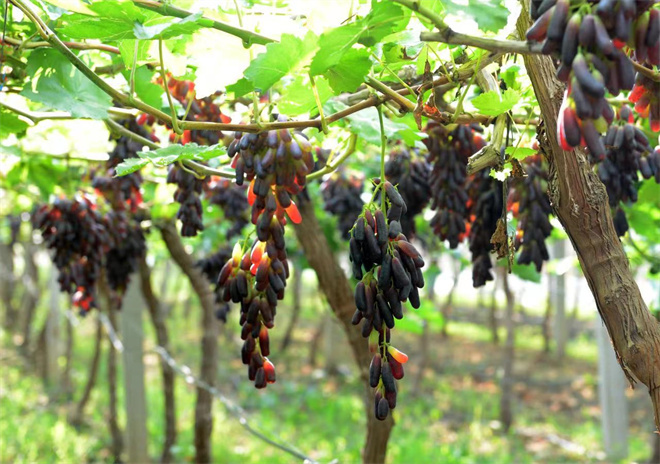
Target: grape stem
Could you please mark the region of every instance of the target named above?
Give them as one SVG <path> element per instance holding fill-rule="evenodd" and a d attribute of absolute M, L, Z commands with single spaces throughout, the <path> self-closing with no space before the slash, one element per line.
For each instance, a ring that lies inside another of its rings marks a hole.
<path fill-rule="evenodd" d="M 183 133 L 183 130 L 179 128 L 177 115 L 175 107 L 170 93 L 166 75 L 164 66 L 163 51 L 163 40 L 161 38 L 158 42 L 159 46 L 159 50 L 160 72 L 163 83 L 163 87 L 166 94 L 172 116 L 171 117 L 172 127 L 174 132 L 179 135 Z"/>
<path fill-rule="evenodd" d="M 386 181 L 385 176 L 385 161 L 386 145 L 387 139 L 385 134 L 383 117 L 381 105 L 377 107 L 378 112 L 380 129 L 381 139 L 381 146 L 380 169 L 380 175 L 381 177 L 379 186 L 381 190 L 381 209 L 384 215 L 386 212 L 386 198 L 385 192 L 383 186 Z"/>

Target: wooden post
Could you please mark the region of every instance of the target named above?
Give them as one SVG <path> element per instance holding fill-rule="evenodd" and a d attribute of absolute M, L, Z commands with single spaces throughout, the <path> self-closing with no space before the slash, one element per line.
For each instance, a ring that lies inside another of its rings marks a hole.
<path fill-rule="evenodd" d="M 49 311 L 45 325 L 44 332 L 44 351 L 43 355 L 44 363 L 44 378 L 49 389 L 59 382 L 58 367 L 58 360 L 60 349 L 60 326 L 61 318 L 60 309 L 61 295 L 60 286 L 58 282 L 58 270 L 54 265 L 51 269 L 49 284 L 49 291 L 50 295 L 49 306 Z"/>
<path fill-rule="evenodd" d="M 131 282 L 125 295 L 120 318 L 121 330 L 123 337 L 124 350 L 122 354 L 122 358 L 124 369 L 124 379 L 126 422 L 126 448 L 128 455 L 128 462 L 138 464 L 149 462 L 149 458 L 147 446 L 146 409 L 146 400 L 144 378 L 143 345 L 143 311 L 145 304 L 139 291 L 139 283 Z"/>
<path fill-rule="evenodd" d="M 601 419 L 603 431 L 604 446 L 608 459 L 613 461 L 623 459 L 628 455 L 628 413 L 627 400 L 625 394 L 627 383 L 616 358 L 607 330 L 602 323 L 598 323 L 596 328 L 599 351 L 599 394 L 602 413 Z"/>
<path fill-rule="evenodd" d="M 551 305 L 555 310 L 553 334 L 555 339 L 556 347 L 556 354 L 558 359 L 563 359 L 565 355 L 567 339 L 568 339 L 568 331 L 565 302 L 566 298 L 565 285 L 565 272 L 560 265 L 551 276 Z M 562 240 L 556 240 L 553 245 L 553 259 L 560 261 L 566 256 L 565 247 L 565 242 Z"/>

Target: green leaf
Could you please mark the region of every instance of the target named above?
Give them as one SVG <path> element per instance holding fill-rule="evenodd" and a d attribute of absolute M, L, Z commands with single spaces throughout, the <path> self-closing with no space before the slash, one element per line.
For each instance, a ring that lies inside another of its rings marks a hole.
<path fill-rule="evenodd" d="M 118 176 L 122 176 L 136 171 L 140 169 L 150 162 L 159 167 L 163 167 L 181 160 L 194 160 L 203 161 L 220 156 L 226 153 L 226 148 L 224 145 L 200 146 L 194 143 L 190 143 L 185 145 L 180 145 L 176 144 L 154 150 L 138 152 L 139 158 L 130 158 L 118 165 L 116 171 Z"/>
<path fill-rule="evenodd" d="M 153 77 L 156 71 L 152 71 L 146 66 L 141 66 L 135 70 L 135 92 L 140 99 L 146 103 L 156 108 L 160 108 L 163 106 L 163 102 L 162 98 L 164 94 L 164 89 L 159 85 L 153 83 Z M 124 71 L 123 74 L 128 82 L 130 78 L 130 71 Z"/>
<path fill-rule="evenodd" d="M 372 10 L 364 19 L 360 21 L 363 31 L 358 39 L 358 43 L 370 47 L 375 45 L 388 35 L 405 29 L 410 19 L 411 10 L 389 1 L 383 1 L 373 4 Z"/>
<path fill-rule="evenodd" d="M 278 109 L 284 114 L 291 116 L 297 116 L 301 114 L 313 112 L 316 107 L 316 101 L 312 91 L 310 91 L 311 87 L 309 76 L 305 74 L 299 74 L 294 81 L 290 83 L 282 90 L 280 101 L 278 101 Z M 320 101 L 322 105 L 330 98 L 334 95 L 326 79 L 322 77 L 316 77 L 315 80 Z"/>
<path fill-rule="evenodd" d="M 103 0 L 91 3 L 88 7 L 96 16 L 77 13 L 62 17 L 65 24 L 56 30 L 70 37 L 80 39 L 100 39 L 105 41 L 139 39 L 149 40 L 154 39 L 166 39 L 191 34 L 203 26 L 200 23 L 201 11 L 183 19 L 161 15 L 138 7 L 129 1 Z"/>
<path fill-rule="evenodd" d="M 374 4 L 372 9 L 367 16 L 353 23 L 335 28 L 322 34 L 319 40 L 319 48 L 312 61 L 310 68 L 312 75 L 324 74 L 339 63 L 344 55 L 357 43 L 367 46 L 372 46 L 388 35 L 404 29 L 410 20 L 410 11 L 392 2 L 382 1 Z"/>
<path fill-rule="evenodd" d="M 512 267 L 512 271 L 514 275 L 515 275 L 523 280 L 536 283 L 541 283 L 541 273 L 537 272 L 535 266 L 531 265 L 524 265 L 514 264 Z"/>
<path fill-rule="evenodd" d="M 134 26 L 133 31 L 135 38 L 147 40 L 154 39 L 167 39 L 184 35 L 190 35 L 202 27 L 198 22 L 203 13 L 199 12 L 182 19 L 171 17 L 161 16 L 151 19 L 146 20 L 143 24 L 137 23 Z"/>
<path fill-rule="evenodd" d="M 124 62 L 126 69 L 132 69 L 135 53 L 135 44 L 138 43 L 137 57 L 136 62 L 138 64 L 147 60 L 149 47 L 152 42 L 144 41 L 138 41 L 134 39 L 121 40 L 118 46 L 123 63 Z"/>
<path fill-rule="evenodd" d="M 240 97 L 252 91 L 253 87 L 251 81 L 244 77 L 240 79 L 235 83 L 228 86 L 225 91 L 234 93 L 236 98 Z"/>
<path fill-rule="evenodd" d="M 346 52 L 337 64 L 328 70 L 325 74 L 329 81 L 330 85 L 335 93 L 354 92 L 363 82 L 371 67 L 370 53 L 364 49 L 351 49 Z"/>
<path fill-rule="evenodd" d="M 290 34 L 283 34 L 280 42 L 267 44 L 265 52 L 258 55 L 244 71 L 244 79 L 239 80 L 236 84 L 227 87 L 227 91 L 232 91 L 238 96 L 247 88 L 245 80 L 250 84 L 249 91 L 256 89 L 264 92 L 292 71 L 309 52 L 316 46 L 317 36 L 310 32 L 302 39 Z"/>
<path fill-rule="evenodd" d="M 503 3 L 502 0 L 468 0 L 467 5 L 463 2 L 458 2 L 454 0 L 444 0 L 443 3 L 446 9 L 447 13 L 457 16 L 466 16 L 474 20 L 482 31 L 497 32 L 507 25 L 508 17 L 510 12 Z"/>
<path fill-rule="evenodd" d="M 21 119 L 15 114 L 7 111 L 1 110 L 0 113 L 0 138 L 4 138 L 13 133 L 18 134 L 25 132 L 29 124 Z"/>
<path fill-rule="evenodd" d="M 508 88 L 516 90 L 520 90 L 520 83 L 516 80 L 520 72 L 521 68 L 518 64 L 510 64 L 506 65 L 500 73 L 500 78 L 504 81 Z"/>
<path fill-rule="evenodd" d="M 376 108 L 371 107 L 355 113 L 347 118 L 349 122 L 348 127 L 350 131 L 358 135 L 365 141 L 380 146 L 380 130 L 378 114 Z M 408 144 L 414 144 L 414 141 L 423 139 L 424 135 L 411 128 L 407 125 L 403 123 L 393 121 L 388 118 L 384 118 L 384 132 L 389 141 L 399 140 L 403 140 Z M 348 107 L 344 104 L 334 101 L 330 101 L 326 106 L 333 111 L 340 111 Z"/>
<path fill-rule="evenodd" d="M 76 13 L 62 18 L 66 24 L 62 27 L 57 28 L 58 31 L 72 38 L 83 39 L 122 40 L 135 38 L 133 31 L 134 24 L 143 22 L 150 18 L 160 17 L 160 15 L 137 7 L 131 1 L 103 0 L 92 3 L 87 7 L 98 16 Z"/>
<path fill-rule="evenodd" d="M 520 99 L 520 93 L 512 89 L 507 89 L 501 96 L 498 92 L 494 90 L 484 93 L 474 98 L 471 102 L 481 114 L 491 116 L 497 116 L 510 110 L 511 110 Z"/>
<path fill-rule="evenodd" d="M 119 177 L 124 176 L 130 174 L 139 170 L 145 166 L 149 163 L 149 159 L 137 158 L 128 158 L 121 163 L 117 165 L 116 170 L 116 176 Z"/>
<path fill-rule="evenodd" d="M 537 154 L 537 150 L 527 147 L 516 147 L 510 146 L 505 148 L 505 153 L 518 160 L 523 160 L 528 157 Z"/>
<path fill-rule="evenodd" d="M 31 82 L 24 87 L 20 94 L 30 99 L 56 109 L 70 112 L 74 117 L 98 119 L 107 119 L 107 110 L 111 105 L 111 98 L 106 94 L 62 56 L 58 51 L 50 49 L 39 49 L 31 52 L 26 70 L 27 75 L 32 76 Z"/>

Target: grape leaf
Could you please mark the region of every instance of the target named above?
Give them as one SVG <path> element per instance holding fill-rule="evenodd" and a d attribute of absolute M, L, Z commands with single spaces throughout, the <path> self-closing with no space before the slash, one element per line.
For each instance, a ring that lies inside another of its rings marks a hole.
<path fill-rule="evenodd" d="M 184 35 L 190 35 L 202 27 L 198 22 L 203 13 L 199 12 L 182 19 L 162 16 L 146 20 L 143 24 L 137 23 L 134 26 L 133 31 L 135 38 L 147 40 L 154 39 L 167 39 Z"/>
<path fill-rule="evenodd" d="M 200 146 L 194 143 L 190 143 L 185 145 L 174 144 L 154 150 L 137 152 L 138 158 L 128 158 L 117 166 L 116 170 L 117 176 L 122 176 L 136 171 L 140 169 L 150 162 L 156 166 L 163 167 L 181 160 L 192 160 L 203 161 L 220 156 L 226 153 L 226 148 L 224 145 Z"/>
<path fill-rule="evenodd" d="M 481 94 L 470 101 L 473 105 L 481 114 L 491 116 L 497 116 L 512 109 L 521 98 L 520 93 L 512 89 L 508 89 L 501 94 L 494 90 Z"/>
<path fill-rule="evenodd" d="M 162 97 L 164 96 L 164 91 L 163 87 L 153 83 L 153 78 L 155 71 L 151 71 L 147 66 L 141 66 L 136 68 L 134 81 L 135 87 L 135 92 L 142 101 L 156 108 L 161 108 L 163 105 Z M 130 78 L 130 71 L 127 70 L 122 73 L 128 82 Z"/>
<path fill-rule="evenodd" d="M 523 160 L 528 157 L 536 154 L 538 151 L 528 147 L 516 147 L 510 146 L 505 148 L 505 153 L 518 160 Z"/>
<path fill-rule="evenodd" d="M 18 134 L 25 132 L 28 126 L 28 123 L 19 118 L 16 114 L 6 111 L 2 110 L 0 113 L 0 138 L 4 138 L 13 133 Z"/>
<path fill-rule="evenodd" d="M 496 32 L 502 29 L 507 24 L 508 18 L 510 12 L 503 3 L 502 0 L 468 0 L 467 5 L 463 2 L 458 2 L 454 0 L 445 0 L 441 3 L 445 6 L 447 13 L 459 16 L 466 16 L 472 18 L 478 25 L 481 30 L 485 31 Z"/>
<path fill-rule="evenodd" d="M 354 92 L 363 82 L 371 67 L 370 53 L 364 49 L 350 49 L 342 57 L 339 62 L 325 73 L 333 90 L 337 93 L 348 92 Z"/>
<path fill-rule="evenodd" d="M 111 104 L 111 98 L 106 94 L 62 56 L 58 51 L 50 49 L 39 49 L 31 52 L 26 69 L 26 74 L 32 77 L 31 82 L 24 87 L 20 94 L 33 101 L 39 102 L 56 109 L 69 112 L 75 117 L 98 119 L 103 119 L 107 117 L 107 110 Z"/>
<path fill-rule="evenodd" d="M 310 71 L 313 75 L 325 74 L 328 70 L 339 63 L 344 55 L 357 43 L 367 46 L 372 46 L 388 35 L 404 29 L 410 20 L 410 11 L 394 3 L 382 1 L 374 4 L 372 9 L 367 16 L 353 23 L 335 28 L 322 34 L 319 40 L 319 49 L 312 60 Z"/>
<path fill-rule="evenodd" d="M 149 159 L 139 158 L 128 158 L 121 163 L 117 165 L 115 169 L 116 175 L 118 177 L 124 176 L 132 173 L 137 171 L 145 166 L 149 163 Z"/>
<path fill-rule="evenodd" d="M 120 40 L 117 48 L 119 48 L 121 57 L 126 69 L 132 69 L 134 58 L 138 64 L 144 61 L 148 58 L 148 53 L 151 42 L 147 41 L 138 41 L 135 39 Z M 137 56 L 135 56 L 135 43 L 138 42 Z"/>
<path fill-rule="evenodd" d="M 266 46 L 266 51 L 257 56 L 244 71 L 244 79 L 252 85 L 249 89 L 243 79 L 227 87 L 228 91 L 234 92 L 236 96 L 244 95 L 246 89 L 252 90 L 257 89 L 263 93 L 292 71 L 309 52 L 316 46 L 317 36 L 310 32 L 302 39 L 290 34 L 283 34 L 280 42 L 270 43 Z"/>
<path fill-rule="evenodd" d="M 284 114 L 291 116 L 296 116 L 313 111 L 316 106 L 316 101 L 312 91 L 310 91 L 310 85 L 309 76 L 300 73 L 292 82 L 285 86 L 282 91 L 280 100 L 278 103 L 278 109 Z M 330 98 L 334 95 L 326 79 L 318 76 L 315 80 L 320 101 L 322 105 Z"/>
<path fill-rule="evenodd" d="M 73 38 L 82 39 L 122 40 L 139 39 L 165 39 L 190 34 L 201 28 L 201 11 L 182 19 L 163 15 L 137 7 L 131 1 L 104 0 L 91 3 L 88 7 L 96 16 L 77 13 L 62 17 L 65 24 L 56 30 Z"/>
<path fill-rule="evenodd" d="M 347 117 L 350 123 L 349 126 L 350 131 L 358 135 L 367 142 L 377 145 L 381 144 L 379 120 L 376 108 L 370 107 Z M 388 118 L 384 118 L 384 131 L 388 140 L 402 140 L 407 144 L 413 146 L 416 140 L 421 140 L 424 136 L 403 123 L 393 121 Z M 348 107 L 338 101 L 330 101 L 327 106 L 333 111 L 340 111 Z"/>

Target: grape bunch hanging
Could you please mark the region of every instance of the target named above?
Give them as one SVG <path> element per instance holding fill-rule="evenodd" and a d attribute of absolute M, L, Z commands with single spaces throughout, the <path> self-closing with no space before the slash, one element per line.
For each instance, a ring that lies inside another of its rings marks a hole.
<path fill-rule="evenodd" d="M 548 173 L 544 165 L 542 155 L 536 154 L 525 159 L 523 163 L 527 176 L 513 179 L 513 188 L 509 191 L 508 208 L 518 220 L 517 229 L 514 244 L 516 250 L 522 249 L 517 259 L 518 264 L 525 265 L 533 263 L 537 271 L 541 271 L 543 261 L 550 259 L 545 241 L 551 234 L 552 226 L 549 219 L 552 209 L 547 192 Z"/>
<path fill-rule="evenodd" d="M 491 254 L 494 248 L 491 239 L 497 228 L 497 221 L 502 216 L 503 200 L 503 183 L 490 176 L 488 168 L 479 172 L 470 177 L 466 187 L 469 196 L 468 207 L 468 212 L 470 219 L 470 226 L 466 232 L 468 236 L 471 255 L 473 284 L 475 288 L 480 287 L 493 280 L 491 271 L 492 267 Z"/>
<path fill-rule="evenodd" d="M 207 183 L 203 184 L 204 194 L 210 205 L 217 205 L 222 209 L 225 219 L 229 221 L 231 225 L 226 233 L 226 239 L 230 240 L 234 237 L 241 234 L 243 228 L 249 224 L 249 204 L 246 197 L 246 192 L 247 188 L 244 184 L 240 186 L 228 179 L 212 176 Z"/>
<path fill-rule="evenodd" d="M 33 217 L 33 226 L 40 230 L 46 247 L 54 252 L 52 259 L 59 272 L 58 280 L 61 291 L 71 294 L 73 304 L 80 309 L 83 314 L 97 306 L 95 287 L 103 265 L 103 254 L 108 249 L 109 240 L 104 219 L 98 212 L 92 198 L 86 195 L 80 195 L 71 200 L 61 198 L 56 200 L 51 204 L 40 207 Z"/>
<path fill-rule="evenodd" d="M 146 242 L 140 222 L 137 218 L 138 208 L 142 206 L 142 198 L 141 187 L 143 180 L 139 171 L 120 177 L 116 176 L 116 166 L 127 159 L 137 157 L 137 153 L 142 150 L 144 145 L 125 136 L 121 136 L 117 140 L 113 151 L 109 153 L 109 158 L 105 165 L 104 175 L 95 174 L 92 184 L 98 195 L 104 197 L 111 209 L 105 215 L 105 222 L 110 241 L 108 249 L 104 257 L 104 265 L 109 286 L 114 291 L 119 300 L 126 289 L 130 280 L 130 275 L 138 268 L 138 261 L 146 251 Z M 133 119 L 118 122 L 128 129 L 144 137 L 149 137 L 148 131 Z"/>
<path fill-rule="evenodd" d="M 614 225 L 618 235 L 622 236 L 630 229 L 625 214 L 620 204 L 630 204 L 637 201 L 637 192 L 639 173 L 646 179 L 655 178 L 656 182 L 660 182 L 660 150 L 653 151 L 646 136 L 642 130 L 634 124 L 633 112 L 626 104 L 620 108 L 617 118 L 607 131 L 604 141 L 607 148 L 605 156 L 601 159 L 591 160 L 597 163 L 596 172 L 606 188 L 610 205 L 613 210 Z"/>
<path fill-rule="evenodd" d="M 565 151 L 582 144 L 588 148 L 594 158 L 601 159 L 605 156 L 605 146 L 600 135 L 606 132 L 614 117 L 614 111 L 606 99 L 606 92 L 616 96 L 623 90 L 631 90 L 635 84 L 635 71 L 626 51 L 632 51 L 632 58 L 639 63 L 660 64 L 660 12 L 655 6 L 658 1 L 604 0 L 597 1 L 569 0 L 532 1 L 531 15 L 535 22 L 528 30 L 526 35 L 528 40 L 543 43 L 542 53 L 554 55 L 559 61 L 557 75 L 558 79 L 568 84 L 558 119 L 558 138 Z M 653 102 L 652 126 L 660 130 L 660 125 L 655 122 L 657 104 Z"/>
<path fill-rule="evenodd" d="M 353 173 L 349 173 L 342 167 L 333 173 L 324 180 L 321 186 L 321 191 L 324 202 L 324 209 L 334 216 L 337 216 L 338 222 L 337 226 L 343 238 L 350 239 L 350 231 L 357 217 L 362 211 L 364 203 L 361 196 L 364 186 L 364 180 L 363 176 Z"/>
<path fill-rule="evenodd" d="M 386 179 L 396 186 L 407 207 L 407 212 L 401 216 L 401 223 L 403 234 L 412 239 L 415 235 L 415 217 L 423 211 L 431 198 L 430 177 L 431 170 L 428 162 L 418 154 L 418 150 L 401 145 L 397 145 L 390 153 L 385 166 L 385 173 Z"/>
<path fill-rule="evenodd" d="M 466 237 L 466 222 L 469 218 L 467 208 L 468 196 L 465 188 L 467 176 L 467 163 L 469 157 L 485 146 L 485 142 L 479 133 L 482 129 L 478 126 L 466 125 L 459 125 L 450 132 L 443 126 L 433 122 L 428 125 L 426 129 L 428 136 L 425 142 L 429 151 L 429 160 L 433 165 L 430 177 L 431 197 L 431 209 L 437 211 L 430 222 L 435 234 L 442 240 L 448 240 L 450 248 L 456 248 L 461 241 Z"/>
<path fill-rule="evenodd" d="M 248 201 L 251 206 L 251 222 L 255 225 L 257 238 L 251 246 L 236 243 L 231 257 L 222 269 L 218 278 L 218 285 L 223 288 L 223 300 L 240 303 L 241 338 L 245 341 L 242 348 L 242 362 L 248 366 L 248 376 L 257 388 L 263 388 L 276 380 L 274 364 L 268 359 L 270 351 L 268 330 L 274 327 L 274 320 L 278 300 L 282 300 L 289 272 L 284 235 L 284 226 L 288 219 L 298 224 L 301 219 L 298 209 L 291 197 L 301 192 L 306 182 L 306 176 L 314 167 L 311 145 L 304 134 L 283 130 L 254 134 L 236 133 L 227 151 L 232 158 L 232 165 L 236 171 L 236 183 L 241 186 L 247 179 L 250 183 L 248 190 Z"/>
<path fill-rule="evenodd" d="M 421 255 L 402 232 L 400 219 L 406 211 L 406 205 L 401 195 L 388 180 L 377 187 L 384 196 L 380 205 L 368 203 L 352 229 L 349 245 L 354 277 L 359 280 L 355 289 L 356 310 L 352 321 L 354 325 L 362 324 L 361 333 L 366 339 L 375 330 L 378 335 L 378 343 L 370 367 L 370 384 L 375 390 L 375 417 L 383 421 L 396 406 L 397 390 L 395 379 L 401 379 L 404 374 L 403 365 L 409 358 L 390 344 L 391 331 L 395 326 L 395 320 L 403 318 L 403 303 L 409 300 L 412 307 L 417 309 L 420 305 L 419 291 L 424 285 L 422 270 L 424 261 Z"/>

